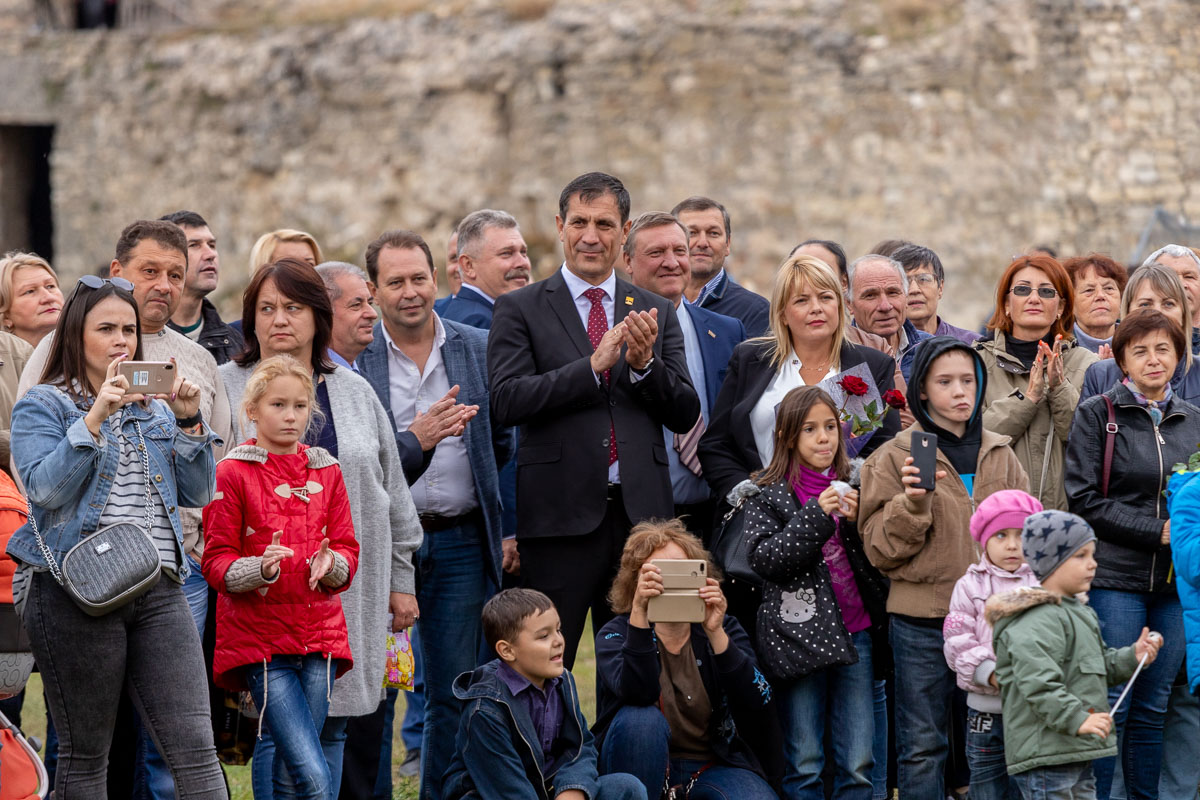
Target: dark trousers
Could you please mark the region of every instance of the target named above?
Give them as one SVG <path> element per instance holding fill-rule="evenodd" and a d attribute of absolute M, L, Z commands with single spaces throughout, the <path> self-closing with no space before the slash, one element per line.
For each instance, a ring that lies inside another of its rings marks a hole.
<path fill-rule="evenodd" d="M 624 507 L 619 485 L 609 489 L 606 513 L 597 528 L 583 535 L 519 539 L 522 578 L 526 587 L 538 590 L 549 596 L 557 608 L 565 641 L 564 665 L 569 669 L 573 666 L 589 610 L 592 616 L 593 634 L 614 616 L 607 602 L 607 594 L 616 575 L 624 545 L 632 526 Z"/>
<path fill-rule="evenodd" d="M 394 717 L 388 713 L 389 699 L 393 704 L 396 696 L 392 695 L 383 701 L 375 711 L 367 715 L 350 718 L 346 726 L 346 738 L 342 759 L 341 783 L 338 797 L 342 800 L 358 800 L 374 797 L 378 780 L 383 752 L 382 744 L 385 738 L 385 724 L 393 722 Z M 391 732 L 387 732 L 387 755 L 390 763 Z"/>
<path fill-rule="evenodd" d="M 699 538 L 706 548 L 710 548 L 714 525 L 714 518 L 716 510 L 716 501 L 714 497 L 698 503 L 675 504 L 674 509 L 675 516 L 683 519 L 688 531 Z"/>

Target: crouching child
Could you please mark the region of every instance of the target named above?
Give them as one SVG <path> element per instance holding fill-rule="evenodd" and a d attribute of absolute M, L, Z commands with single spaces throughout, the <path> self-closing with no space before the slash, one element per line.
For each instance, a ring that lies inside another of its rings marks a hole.
<path fill-rule="evenodd" d="M 456 742 L 456 753 L 445 776 L 442 795 L 447 800 L 466 798 L 509 800 L 646 800 L 646 790 L 636 778 L 626 774 L 598 775 L 593 739 L 582 714 L 574 678 L 563 666 L 564 640 L 557 611 L 547 595 L 528 589 L 508 589 L 489 599 L 481 615 L 486 642 L 499 658 L 455 679 L 454 694 L 464 704 Z"/>
<path fill-rule="evenodd" d="M 1145 628 L 1135 644 L 1121 649 L 1105 648 L 1097 616 L 1080 595 L 1089 589 L 1096 570 L 1096 538 L 1090 526 L 1081 517 L 1061 511 L 1043 511 L 1027 517 L 1022 530 L 1022 547 L 1026 560 L 1043 586 L 996 595 L 986 605 L 986 615 L 994 630 L 995 674 L 1000 686 L 1004 723 L 1004 745 L 1008 771 L 1026 800 L 1049 798 L 1095 799 L 1092 760 L 1115 756 L 1118 749 L 1108 702 L 1108 688 L 1130 679 L 1141 657 L 1152 663 L 1162 642 Z"/>

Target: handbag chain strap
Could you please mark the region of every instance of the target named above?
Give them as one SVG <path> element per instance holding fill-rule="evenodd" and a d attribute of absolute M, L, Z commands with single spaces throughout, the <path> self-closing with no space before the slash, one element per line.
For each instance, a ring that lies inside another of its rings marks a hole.
<path fill-rule="evenodd" d="M 147 535 L 151 535 L 153 522 L 153 504 L 149 470 L 148 453 L 140 425 L 140 421 L 134 419 L 134 424 L 138 439 L 138 447 L 142 461 L 146 500 L 145 515 L 145 531 Z M 26 498 L 28 513 L 28 521 L 33 530 L 38 548 L 46 562 L 53 577 L 58 584 L 63 585 L 64 580 L 60 567 L 46 543 L 37 525 L 34 515 L 32 506 L 27 493 Z"/>

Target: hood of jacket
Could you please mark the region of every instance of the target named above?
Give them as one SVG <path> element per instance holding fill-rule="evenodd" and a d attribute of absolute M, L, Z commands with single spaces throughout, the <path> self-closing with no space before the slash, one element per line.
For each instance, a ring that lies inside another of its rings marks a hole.
<path fill-rule="evenodd" d="M 1059 605 L 1062 601 L 1060 596 L 1041 588 L 1031 587 L 1025 587 L 1013 591 L 995 595 L 987 601 L 985 614 L 987 622 L 995 628 L 1003 620 L 1013 618 L 1034 607 L 1051 604 Z"/>
<path fill-rule="evenodd" d="M 907 394 L 909 408 L 922 429 L 937 435 L 939 448 L 945 453 L 959 474 L 973 474 L 982 438 L 982 411 L 985 398 L 987 374 L 982 359 L 974 349 L 959 340 L 949 336 L 938 336 L 922 341 L 916 349 Z M 921 397 L 926 377 L 937 358 L 954 351 L 960 351 L 968 355 L 974 367 L 976 382 L 975 404 L 963 434 L 959 436 L 938 425 L 932 418 L 927 407 L 927 401 Z"/>

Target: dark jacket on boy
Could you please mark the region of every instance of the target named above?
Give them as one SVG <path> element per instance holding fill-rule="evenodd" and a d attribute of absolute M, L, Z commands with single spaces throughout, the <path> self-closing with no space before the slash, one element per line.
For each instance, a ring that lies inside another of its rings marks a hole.
<path fill-rule="evenodd" d="M 576 685 L 569 671 L 564 671 L 556 687 L 562 712 L 561 730 L 553 746 L 554 761 L 551 772 L 547 775 L 538 732 L 524 704 L 515 697 L 499 673 L 502 662 L 496 659 L 470 672 L 464 673 L 453 682 L 454 693 L 464 704 L 456 741 L 456 753 L 445 775 L 442 793 L 443 799 L 478 798 L 482 800 L 551 800 L 558 794 L 570 789 L 580 789 L 590 798 L 596 798 L 599 786 L 595 747 L 581 710 Z"/>

